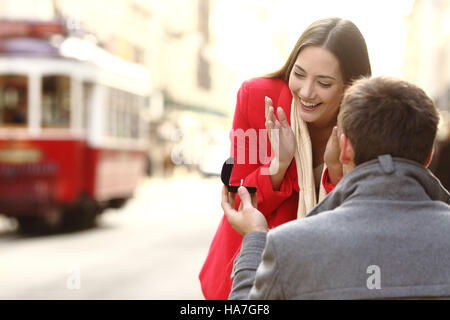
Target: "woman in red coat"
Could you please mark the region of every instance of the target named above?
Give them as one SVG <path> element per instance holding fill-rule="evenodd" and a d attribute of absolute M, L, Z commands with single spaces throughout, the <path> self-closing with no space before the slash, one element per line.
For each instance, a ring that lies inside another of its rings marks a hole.
<path fill-rule="evenodd" d="M 268 222 L 268 227 L 272 228 L 294 219 L 301 218 L 319 201 L 332 190 L 342 175 L 342 168 L 338 160 L 337 137 L 334 129 L 341 99 L 346 87 L 355 79 L 364 76 L 370 76 L 371 69 L 365 40 L 356 26 L 350 21 L 337 18 L 329 18 L 314 22 L 302 34 L 284 66 L 278 71 L 261 78 L 244 81 L 238 93 L 232 131 L 230 135 L 235 162 L 229 185 L 257 186 L 257 198 L 258 210 L 264 214 Z M 224 215 L 213 240 L 199 277 L 205 299 L 227 299 L 231 290 L 233 262 L 240 249 L 242 238 L 230 225 Z M 236 209 L 240 204 L 240 198 L 236 197 Z M 274 106 L 279 106 L 275 111 Z"/>

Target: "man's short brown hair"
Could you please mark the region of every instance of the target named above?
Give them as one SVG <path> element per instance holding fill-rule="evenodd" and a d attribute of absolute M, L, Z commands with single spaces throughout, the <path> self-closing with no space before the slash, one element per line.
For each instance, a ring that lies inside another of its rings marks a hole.
<path fill-rule="evenodd" d="M 422 89 L 405 81 L 389 77 L 376 77 L 374 78 L 363 78 L 355 81 L 351 87 L 347 89 L 343 98 L 338 119 L 338 125 L 350 140 L 355 152 L 355 157 L 354 161 L 356 165 L 374 159 L 383 154 L 389 154 L 394 157 L 406 158 L 424 164 L 426 161 L 435 139 L 439 120 L 439 114 L 433 102 Z"/>

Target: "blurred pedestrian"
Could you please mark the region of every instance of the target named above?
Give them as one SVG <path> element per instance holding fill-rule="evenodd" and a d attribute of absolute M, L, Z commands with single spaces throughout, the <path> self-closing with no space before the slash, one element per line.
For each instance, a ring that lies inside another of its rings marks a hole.
<path fill-rule="evenodd" d="M 346 88 L 354 79 L 372 74 L 365 41 L 358 28 L 350 21 L 338 18 L 328 18 L 314 22 L 303 32 L 285 64 L 280 70 L 266 76 L 245 81 L 238 92 L 232 132 L 232 150 L 236 159 L 229 185 L 257 186 L 258 209 L 267 219 L 269 229 L 294 219 L 301 218 L 331 191 L 342 176 L 342 167 L 338 159 L 339 147 L 335 130 L 336 119 L 343 94 Z M 224 216 L 213 239 L 205 262 L 199 276 L 203 293 L 206 299 L 227 299 L 230 292 L 232 283 L 231 274 L 233 262 L 240 250 L 242 236 L 235 232 Z M 234 143 L 235 136 L 242 132 L 251 134 L 252 130 L 259 133 L 266 129 L 270 141 L 265 145 L 246 141 L 244 146 Z M 260 159 L 259 163 L 252 163 L 252 155 L 270 155 L 271 161 L 266 163 Z M 236 197 L 236 209 L 240 204 L 240 198 Z"/>
<path fill-rule="evenodd" d="M 287 223 L 268 232 L 266 219 L 254 206 L 245 188 L 238 189 L 244 205 L 237 211 L 233 209 L 233 201 L 224 187 L 222 196 L 222 206 L 232 226 L 244 236 L 241 253 L 236 260 L 234 268 L 235 278 L 229 299 L 382 299 L 405 298 L 450 298 L 450 195 L 426 167 L 430 162 L 439 119 L 438 113 L 432 101 L 423 90 L 404 81 L 382 77 L 361 79 L 346 91 L 338 118 L 340 153 L 339 159 L 343 165 L 345 175 L 333 191 L 303 219 Z"/>
<path fill-rule="evenodd" d="M 440 142 L 438 146 L 439 150 L 436 154 L 434 161 L 434 166 L 432 170 L 436 176 L 447 190 L 450 190 L 450 133 L 446 140 Z"/>

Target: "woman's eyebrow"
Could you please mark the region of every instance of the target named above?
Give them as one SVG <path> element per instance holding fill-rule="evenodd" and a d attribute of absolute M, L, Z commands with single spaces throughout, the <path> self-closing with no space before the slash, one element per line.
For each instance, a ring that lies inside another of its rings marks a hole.
<path fill-rule="evenodd" d="M 325 78 L 329 79 L 336 80 L 336 78 L 328 75 L 317 75 L 318 78 Z M 301 72 L 306 73 L 307 73 L 302 67 L 297 64 L 295 64 L 295 68 L 296 66 Z"/>

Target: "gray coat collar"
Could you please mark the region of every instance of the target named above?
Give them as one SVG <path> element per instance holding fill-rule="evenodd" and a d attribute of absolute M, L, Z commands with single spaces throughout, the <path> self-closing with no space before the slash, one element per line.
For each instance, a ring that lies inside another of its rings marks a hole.
<path fill-rule="evenodd" d="M 355 199 L 362 200 L 379 199 L 406 201 L 425 201 L 429 200 L 442 201 L 450 205 L 450 194 L 442 185 L 438 179 L 427 169 L 422 165 L 414 161 L 401 158 L 394 158 L 387 154 L 380 156 L 376 159 L 364 163 L 356 167 L 339 182 L 333 191 L 329 194 L 315 207 L 305 217 L 312 216 L 324 211 L 332 210 L 339 206 L 345 201 Z"/>

